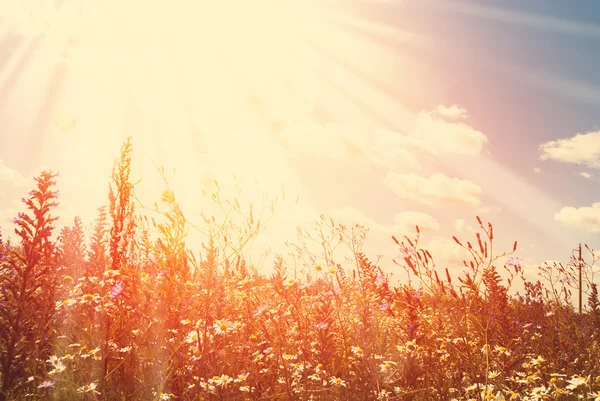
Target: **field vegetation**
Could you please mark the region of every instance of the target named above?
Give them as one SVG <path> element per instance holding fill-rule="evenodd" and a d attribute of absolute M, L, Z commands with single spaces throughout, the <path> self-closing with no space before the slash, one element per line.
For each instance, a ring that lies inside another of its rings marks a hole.
<path fill-rule="evenodd" d="M 573 266 L 540 266 L 540 281 L 526 280 L 516 244 L 505 252 L 494 249 L 494 226 L 476 217 L 480 229 L 471 239 L 455 238 L 456 246 L 465 248 L 472 257 L 459 270 L 436 266 L 432 254 L 419 246 L 419 227 L 410 235 L 389 238 L 396 268 L 407 273 L 410 281 L 394 284 L 374 259 L 361 250 L 367 231 L 362 226 L 347 227 L 322 216 L 313 229 L 300 229 L 298 238 L 289 242 L 293 261 L 280 256 L 273 259 L 271 273 L 263 273 L 247 259 L 246 245 L 260 234 L 270 213 L 277 213 L 277 206 L 254 212 L 234 199 L 224 201 L 218 191 L 205 195 L 223 208 L 223 220 L 208 216 L 201 228 L 208 238 L 200 252 L 192 252 L 185 241 L 190 225 L 167 182 L 154 219 L 137 213 L 131 170 L 132 144 L 125 142 L 112 174 L 107 206 L 100 209 L 89 239 L 79 218 L 55 234 L 58 175 L 45 170 L 36 179 L 36 186 L 24 200 L 24 211 L 15 217 L 16 233 L 14 240 L 0 239 L 0 400 L 499 400 L 600 400 L 600 306 L 592 275 L 596 254 L 586 247 L 592 262 L 585 265 L 587 306 L 580 314 L 571 302 L 578 285 Z M 333 249 L 343 246 L 352 253 L 350 260 L 337 260 Z M 321 253 L 310 252 L 309 243 L 319 243 Z M 243 216 L 243 224 L 233 224 L 230 215 Z M 501 266 L 497 258 L 511 255 Z"/>

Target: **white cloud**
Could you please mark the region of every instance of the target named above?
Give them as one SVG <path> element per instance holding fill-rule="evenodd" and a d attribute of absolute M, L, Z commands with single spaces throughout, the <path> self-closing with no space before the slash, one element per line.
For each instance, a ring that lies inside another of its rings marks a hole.
<path fill-rule="evenodd" d="M 564 139 L 559 139 L 555 141 L 551 141 L 541 144 L 539 148 L 542 153 L 540 157 L 543 160 L 552 160 L 574 164 L 582 164 L 588 167 L 600 169 L 600 131 L 583 134 L 578 134 L 573 137 Z"/>
<path fill-rule="evenodd" d="M 478 155 L 488 140 L 485 135 L 459 120 L 464 120 L 467 115 L 465 109 L 457 105 L 448 107 L 441 105 L 431 112 L 423 111 L 416 116 L 414 127 L 407 136 L 387 130 L 381 130 L 377 132 L 377 142 L 380 153 L 384 155 L 392 155 L 396 153 L 410 161 L 412 156 L 406 157 L 407 154 L 411 155 L 418 151 L 424 151 L 433 156 L 443 154 L 458 154 L 472 156 Z"/>
<path fill-rule="evenodd" d="M 579 175 L 587 179 L 591 179 L 592 175 L 590 173 L 586 172 L 580 172 Z"/>
<path fill-rule="evenodd" d="M 458 245 L 454 240 L 441 237 L 433 239 L 422 246 L 422 248 L 428 250 L 433 257 L 437 267 L 439 266 L 438 270 L 445 267 L 457 269 L 464 268 L 463 260 L 469 261 L 471 257 L 468 251 Z"/>
<path fill-rule="evenodd" d="M 13 220 L 17 215 L 20 210 L 15 207 L 9 207 L 7 208 L 3 208 L 0 212 L 0 231 L 3 235 L 5 239 L 15 231 L 12 230 L 13 226 Z"/>
<path fill-rule="evenodd" d="M 298 124 L 281 130 L 277 138 L 280 145 L 287 154 L 297 158 L 308 155 L 312 157 L 317 156 L 327 158 L 336 162 L 347 162 L 368 164 L 376 166 L 388 166 L 394 163 L 401 163 L 415 169 L 418 165 L 415 155 L 417 149 L 406 135 L 387 130 L 376 130 L 374 141 L 370 141 L 364 133 L 352 126 L 331 123 L 323 124 L 311 122 L 311 123 Z"/>
<path fill-rule="evenodd" d="M 405 231 L 415 230 L 415 226 L 418 226 L 420 231 L 436 231 L 440 229 L 440 223 L 433 217 L 428 214 L 414 211 L 406 211 L 395 214 L 394 223 Z"/>
<path fill-rule="evenodd" d="M 413 173 L 407 174 L 401 174 L 389 172 L 383 182 L 401 199 L 408 199 L 434 207 L 450 204 L 466 207 L 474 207 L 479 206 L 482 193 L 482 188 L 471 181 L 448 177 L 441 173 L 436 173 L 427 178 Z"/>
<path fill-rule="evenodd" d="M 501 212 L 503 210 L 499 207 L 494 205 L 488 205 L 481 207 L 478 211 L 478 213 L 483 214 L 492 214 Z"/>
<path fill-rule="evenodd" d="M 370 151 L 364 135 L 357 129 L 346 125 L 334 124 L 305 123 L 283 129 L 277 137 L 282 147 L 289 153 L 294 154 L 317 155 L 333 159 L 337 161 L 348 160 L 355 162 L 369 162 L 375 160 Z"/>
<path fill-rule="evenodd" d="M 376 156 L 376 163 L 386 165 L 399 161 L 407 165 L 411 168 L 416 168 L 418 164 L 415 154 L 420 151 L 418 144 L 413 141 L 411 137 L 386 129 L 377 130 L 374 148 L 374 152 Z"/>
<path fill-rule="evenodd" d="M 462 107 L 457 105 L 453 105 L 449 107 L 443 105 L 439 105 L 436 110 L 438 115 L 444 118 L 452 120 L 458 120 L 467 118 L 467 114 L 466 110 Z"/>
<path fill-rule="evenodd" d="M 559 212 L 554 215 L 554 219 L 566 227 L 577 228 L 586 230 L 588 232 L 600 232 L 600 203 L 595 203 L 590 207 L 582 207 L 578 208 L 570 207 L 565 207 Z"/>
<path fill-rule="evenodd" d="M 21 185 L 26 182 L 25 178 L 17 171 L 5 165 L 2 159 L 0 159 L 0 183 L 4 184 Z"/>
<path fill-rule="evenodd" d="M 28 193 L 25 188 L 28 184 L 32 188 L 34 184 L 33 180 L 28 180 L 19 172 L 5 165 L 1 158 L 0 161 L 0 225 L 6 235 L 12 231 L 6 228 L 12 225 L 12 220 L 17 214 L 21 207 L 20 199 Z"/>
<path fill-rule="evenodd" d="M 354 163 L 359 162 L 377 166 L 389 166 L 398 162 L 414 168 L 418 166 L 416 155 L 423 152 L 431 156 L 442 154 L 478 155 L 488 140 L 486 136 L 463 122 L 467 115 L 466 110 L 458 105 L 445 106 L 441 105 L 431 111 L 424 111 L 416 115 L 413 128 L 407 135 L 385 129 L 377 130 L 373 138 L 355 127 L 341 124 L 309 122 L 292 126 L 282 129 L 276 137 L 278 142 L 289 155 L 298 156 L 308 155 L 326 157 L 337 162 L 350 161 Z"/>
<path fill-rule="evenodd" d="M 479 154 L 488 139 L 483 133 L 476 130 L 464 123 L 453 121 L 459 118 L 464 118 L 466 111 L 458 106 L 454 106 L 447 108 L 440 106 L 436 112 L 421 112 L 417 117 L 415 127 L 410 136 L 413 142 L 421 148 L 433 154 L 453 153 L 474 156 Z"/>
<path fill-rule="evenodd" d="M 468 225 L 464 219 L 457 219 L 455 222 L 455 228 L 459 233 L 463 233 L 465 234 L 470 233 L 474 233 L 477 231 L 470 225 Z"/>

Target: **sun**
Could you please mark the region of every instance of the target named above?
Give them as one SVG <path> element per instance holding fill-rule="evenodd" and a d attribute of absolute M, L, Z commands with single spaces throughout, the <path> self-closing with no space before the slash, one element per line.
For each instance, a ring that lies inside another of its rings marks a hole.
<path fill-rule="evenodd" d="M 364 31 L 373 27 L 349 15 L 345 2 L 305 0 L 225 0 L 221 1 L 187 0 L 106 0 L 101 2 L 78 0 L 51 1 L 31 0 L 16 7 L 7 1 L 2 10 L 2 35 L 16 32 L 23 38 L 12 60 L 0 77 L 0 86 L 8 79 L 16 79 L 28 102 L 18 101 L 20 114 L 36 116 L 35 122 L 23 130 L 31 133 L 16 139 L 41 149 L 38 163 L 66 173 L 63 194 L 66 204 L 69 196 L 80 200 L 71 212 L 82 216 L 106 195 L 105 181 L 110 175 L 112 161 L 125 138 L 132 136 L 135 154 L 132 174 L 141 180 L 139 198 L 153 200 L 161 197 L 162 183 L 155 167 L 164 165 L 167 172 L 175 171 L 171 184 L 184 210 L 197 209 L 203 192 L 216 180 L 223 183 L 235 174 L 248 200 L 262 199 L 265 191 L 279 194 L 283 183 L 291 199 L 299 195 L 311 207 L 306 184 L 311 178 L 299 178 L 299 168 L 287 155 L 291 148 L 327 147 L 327 139 L 293 127 L 317 127 L 325 121 L 370 129 L 379 124 L 368 110 L 393 110 L 397 116 L 401 110 L 380 88 L 365 79 L 365 74 L 375 77 L 390 66 L 395 55 L 350 29 L 350 24 Z M 80 201 L 82 192 L 91 202 Z"/>

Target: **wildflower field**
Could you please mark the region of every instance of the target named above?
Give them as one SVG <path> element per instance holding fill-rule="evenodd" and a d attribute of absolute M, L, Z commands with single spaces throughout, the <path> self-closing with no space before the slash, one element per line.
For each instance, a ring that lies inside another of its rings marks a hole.
<path fill-rule="evenodd" d="M 590 284 L 585 311 L 578 313 L 571 300 L 577 288 L 573 267 L 540 266 L 541 281 L 527 282 L 518 257 L 498 266 L 496 258 L 516 252 L 517 248 L 495 251 L 493 226 L 477 217 L 479 232 L 471 238 L 455 238 L 456 246 L 467 249 L 473 259 L 465 261 L 462 275 L 454 277 L 446 267 L 434 266 L 434 255 L 419 247 L 419 228 L 410 236 L 390 238 L 390 250 L 398 254 L 393 262 L 411 281 L 393 284 L 374 259 L 361 251 L 366 232 L 362 226 L 347 227 L 322 216 L 313 231 L 306 230 L 292 246 L 296 264 L 281 256 L 271 261 L 273 273 L 263 274 L 245 258 L 244 246 L 260 233 L 264 223 L 249 210 L 243 227 L 208 217 L 204 224 L 208 239 L 200 252 L 191 252 L 185 243 L 189 225 L 166 181 L 156 220 L 137 214 L 134 186 L 130 178 L 132 144 L 127 140 L 113 169 L 107 207 L 99 210 L 92 237 L 86 239 L 81 219 L 53 234 L 60 179 L 48 170 L 36 177 L 37 185 L 24 200 L 24 211 L 15 217 L 16 237 L 0 242 L 0 400 L 556 400 L 600 400 L 600 311 L 596 287 Z M 227 211 L 241 213 L 243 207 L 237 202 L 224 203 L 217 194 L 206 194 Z M 336 260 L 332 250 L 339 246 L 348 248 L 354 256 L 349 260 Z M 321 255 L 310 254 L 306 242 L 321 243 Z M 518 281 L 523 291 L 512 291 Z"/>

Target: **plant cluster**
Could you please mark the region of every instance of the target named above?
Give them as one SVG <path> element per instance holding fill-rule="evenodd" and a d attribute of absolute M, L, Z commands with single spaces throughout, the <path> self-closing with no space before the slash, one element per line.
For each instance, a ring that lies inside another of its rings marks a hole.
<path fill-rule="evenodd" d="M 526 281 L 519 257 L 498 266 L 499 259 L 511 253 L 493 254 L 494 228 L 477 218 L 480 230 L 472 242 L 453 239 L 471 255 L 463 273 L 453 279 L 450 268 L 438 269 L 430 252 L 419 246 L 420 232 L 389 243 L 400 251 L 394 263 L 411 277 L 408 283 L 396 284 L 362 249 L 367 230 L 360 226 L 348 227 L 321 216 L 314 231 L 299 228 L 297 241 L 288 243 L 290 255 L 275 258 L 271 275 L 262 273 L 248 259 L 245 250 L 262 229 L 274 204 L 259 212 L 244 213 L 238 200 L 223 201 L 218 190 L 206 196 L 222 208 L 224 219 L 205 218 L 205 228 L 194 227 L 186 218 L 166 180 L 157 219 L 137 214 L 130 168 L 132 147 L 129 139 L 123 146 L 112 175 L 108 207 L 101 207 L 88 242 L 80 218 L 52 239 L 55 219 L 51 213 L 57 204 L 56 175 L 45 171 L 36 179 L 37 186 L 24 201 L 27 211 L 15 218 L 19 242 L 0 241 L 0 401 L 17 399 L 100 400 L 543 400 L 600 399 L 600 308 L 591 265 L 585 268 L 589 275 L 588 311 L 576 314 L 568 294 L 574 283 L 570 268 L 540 268 L 547 283 Z M 185 241 L 189 229 L 201 229 L 207 239 L 200 253 L 190 252 Z M 510 295 L 516 280 L 523 280 L 524 294 Z M 344 249 L 350 257 L 339 257 L 338 249 Z M 232 215 L 241 216 L 242 222 L 234 222 Z"/>

